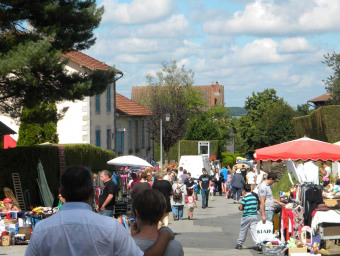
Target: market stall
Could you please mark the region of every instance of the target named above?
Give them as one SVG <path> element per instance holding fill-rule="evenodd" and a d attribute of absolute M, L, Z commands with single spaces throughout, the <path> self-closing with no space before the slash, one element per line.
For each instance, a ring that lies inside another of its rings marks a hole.
<path fill-rule="evenodd" d="M 107 162 L 107 164 L 117 166 L 123 169 L 115 173 L 118 173 L 120 184 L 120 191 L 117 193 L 121 195 L 116 201 L 115 208 L 115 216 L 126 215 L 131 209 L 131 197 L 128 192 L 127 186 L 130 178 L 129 175 L 130 173 L 129 168 L 133 167 L 134 168 L 138 167 L 139 168 L 152 167 L 152 165 L 145 160 L 141 158 L 131 155 L 117 157 Z"/>
<path fill-rule="evenodd" d="M 336 239 L 340 239 L 340 184 L 336 182 L 325 186 L 320 185 L 319 175 L 323 171 L 329 175 L 325 170 L 330 170 L 326 162 L 327 161 L 336 162 L 340 160 L 340 146 L 304 137 L 299 139 L 255 150 L 255 162 L 268 164 L 285 161 L 286 166 L 289 174 L 293 174 L 298 184 L 294 184 L 290 176 L 291 181 L 293 186 L 290 192 L 290 202 L 282 209 L 281 214 L 280 239 L 289 246 L 288 240 L 291 238 L 311 248 L 321 243 L 317 240 Z M 323 163 L 326 167 L 320 171 L 316 161 L 326 161 Z M 329 183 L 330 177 L 323 176 L 323 185 Z M 325 177 L 329 179 L 325 184 Z"/>

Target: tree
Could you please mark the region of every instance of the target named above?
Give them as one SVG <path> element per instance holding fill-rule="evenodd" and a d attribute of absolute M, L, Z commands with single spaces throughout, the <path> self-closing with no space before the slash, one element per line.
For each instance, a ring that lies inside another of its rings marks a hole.
<path fill-rule="evenodd" d="M 200 113 L 203 101 L 199 92 L 192 87 L 194 74 L 191 70 L 186 70 L 184 65 L 179 68 L 175 59 L 174 61 L 162 63 L 162 70 L 157 72 L 155 77 L 150 75 L 146 76 L 148 89 L 147 94 L 143 95 L 144 100 L 140 103 L 145 106 L 153 112 L 153 115 L 148 118 L 147 122 L 147 126 L 153 140 L 160 143 L 160 119 L 162 119 L 163 126 L 162 127 L 162 143 L 163 143 L 165 159 L 168 160 L 168 153 L 171 146 L 172 146 L 185 135 L 185 134 L 189 120 L 193 115 Z M 166 113 L 170 113 L 170 121 L 167 123 L 165 117 Z"/>
<path fill-rule="evenodd" d="M 322 63 L 324 63 L 334 71 L 334 74 L 331 75 L 324 81 L 326 86 L 326 90 L 332 94 L 332 100 L 330 100 L 331 105 L 332 104 L 340 104 L 340 54 L 336 54 L 335 51 L 331 56 L 328 52 L 328 55 L 324 55 L 325 61 Z"/>
<path fill-rule="evenodd" d="M 22 113 L 21 120 L 21 124 L 19 130 L 19 138 L 17 144 L 19 146 L 30 146 L 46 142 L 58 143 L 58 137 L 56 136 L 57 126 L 57 108 L 55 103 L 44 103 L 38 104 L 32 108 L 24 107 Z"/>
<path fill-rule="evenodd" d="M 207 111 L 200 114 L 196 116 L 191 119 L 186 132 L 185 139 L 190 140 L 219 140 L 218 146 L 219 148 L 219 152 L 225 151 L 225 147 L 230 138 L 230 129 L 231 117 L 228 109 L 223 106 L 215 106 Z"/>
<path fill-rule="evenodd" d="M 308 104 L 303 104 L 301 105 L 297 105 L 297 108 L 295 112 L 295 115 L 298 116 L 308 115 L 312 110 L 309 109 L 310 105 Z"/>
<path fill-rule="evenodd" d="M 246 116 L 241 117 L 237 126 L 238 130 L 237 131 L 244 142 L 243 148 L 247 151 L 243 153 L 253 153 L 257 147 L 258 148 L 275 144 L 294 138 L 294 133 L 292 121 L 292 117 L 294 116 L 294 111 L 283 99 L 278 97 L 274 89 L 266 89 L 262 92 L 252 93 L 252 96 L 247 98 L 245 106 L 248 112 Z"/>
<path fill-rule="evenodd" d="M 96 42 L 92 31 L 98 27 L 103 13 L 103 8 L 96 8 L 95 0 L 62 0 L 58 1 L 42 0 L 29 1 L 23 0 L 3 0 L 0 4 L 0 112 L 15 117 L 20 117 L 22 107 L 25 106 L 30 108 L 35 107 L 37 103 L 53 103 L 64 100 L 74 100 L 81 99 L 85 96 L 90 96 L 104 91 L 108 83 L 113 81 L 115 74 L 114 68 L 108 71 L 97 70 L 88 75 L 84 74 L 65 72 L 66 61 L 61 61 L 61 54 L 73 50 L 80 50 L 87 49 Z M 32 26 L 24 27 L 25 22 Z"/>

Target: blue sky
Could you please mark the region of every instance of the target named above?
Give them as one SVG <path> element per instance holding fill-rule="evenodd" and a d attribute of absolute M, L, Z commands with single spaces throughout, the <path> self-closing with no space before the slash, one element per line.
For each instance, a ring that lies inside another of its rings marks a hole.
<path fill-rule="evenodd" d="M 98 0 L 97 5 L 106 7 L 100 27 L 95 31 L 97 39 L 96 44 L 89 49 L 85 53 L 124 72 L 123 78 L 118 81 L 117 91 L 130 99 L 132 86 L 145 85 L 147 73 L 153 75 L 160 70 L 162 62 L 174 60 L 188 69 L 192 69 L 195 74 L 195 85 L 208 85 L 216 81 L 225 86 L 225 103 L 227 107 L 244 105 L 246 98 L 254 92 L 262 91 L 266 88 L 274 88 L 279 96 L 283 98 L 294 107 L 326 92 L 323 81 L 333 72 L 322 62 L 325 54 L 335 52 L 340 53 L 340 0 L 205 0 Z"/>

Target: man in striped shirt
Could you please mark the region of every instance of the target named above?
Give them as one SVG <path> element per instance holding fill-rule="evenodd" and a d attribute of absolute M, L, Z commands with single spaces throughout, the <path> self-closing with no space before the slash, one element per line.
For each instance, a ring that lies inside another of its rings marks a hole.
<path fill-rule="evenodd" d="M 257 242 L 256 232 L 257 218 L 257 211 L 258 201 L 256 197 L 251 193 L 251 186 L 247 183 L 244 188 L 244 193 L 245 193 L 243 197 L 240 205 L 239 208 L 240 211 L 243 211 L 243 213 L 241 221 L 240 231 L 236 247 L 236 249 L 242 249 L 242 246 L 245 241 L 247 234 L 249 228 L 250 228 L 251 234 L 253 239 L 256 244 Z M 257 249 L 261 251 L 261 246 L 257 244 Z"/>

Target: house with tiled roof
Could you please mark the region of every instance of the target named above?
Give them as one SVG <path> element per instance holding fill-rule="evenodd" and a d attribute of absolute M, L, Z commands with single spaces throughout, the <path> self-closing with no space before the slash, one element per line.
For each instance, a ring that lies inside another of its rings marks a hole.
<path fill-rule="evenodd" d="M 224 106 L 224 85 L 220 85 L 217 81 L 215 84 L 213 81 L 211 85 L 194 85 L 193 88 L 197 89 L 201 94 L 207 108 L 209 108 L 216 105 L 220 105 Z M 145 95 L 148 95 L 148 90 L 150 90 L 150 87 L 146 86 L 132 86 L 131 99 L 136 102 L 140 102 L 141 98 L 145 97 Z"/>
<path fill-rule="evenodd" d="M 73 102 L 69 101 L 62 102 L 57 104 L 58 110 L 67 109 L 65 116 L 58 122 L 57 129 L 60 144 L 81 143 L 88 143 L 105 149 L 112 150 L 114 149 L 115 129 L 116 122 L 115 117 L 115 100 L 116 86 L 115 82 L 124 74 L 120 71 L 116 69 L 117 79 L 113 83 L 109 84 L 104 92 L 91 97 L 86 97 L 82 100 Z M 62 54 L 62 59 L 68 59 L 68 62 L 65 68 L 69 72 L 79 72 L 85 75 L 90 74 L 95 70 L 109 70 L 111 67 L 103 62 L 97 60 L 79 51 L 73 51 Z"/>
<path fill-rule="evenodd" d="M 315 109 L 320 107 L 323 106 L 327 105 L 327 102 L 331 100 L 332 100 L 332 96 L 331 93 L 328 93 L 324 94 L 315 98 L 308 100 L 307 103 L 313 103 L 315 107 Z"/>
<path fill-rule="evenodd" d="M 147 130 L 146 125 L 146 120 L 148 116 L 152 115 L 152 112 L 148 109 L 127 98 L 120 94 L 116 93 L 117 129 L 117 138 L 115 142 L 116 143 L 115 147 L 118 151 L 118 155 L 134 155 L 139 156 L 143 158 L 152 158 L 153 150 L 151 137 Z"/>

